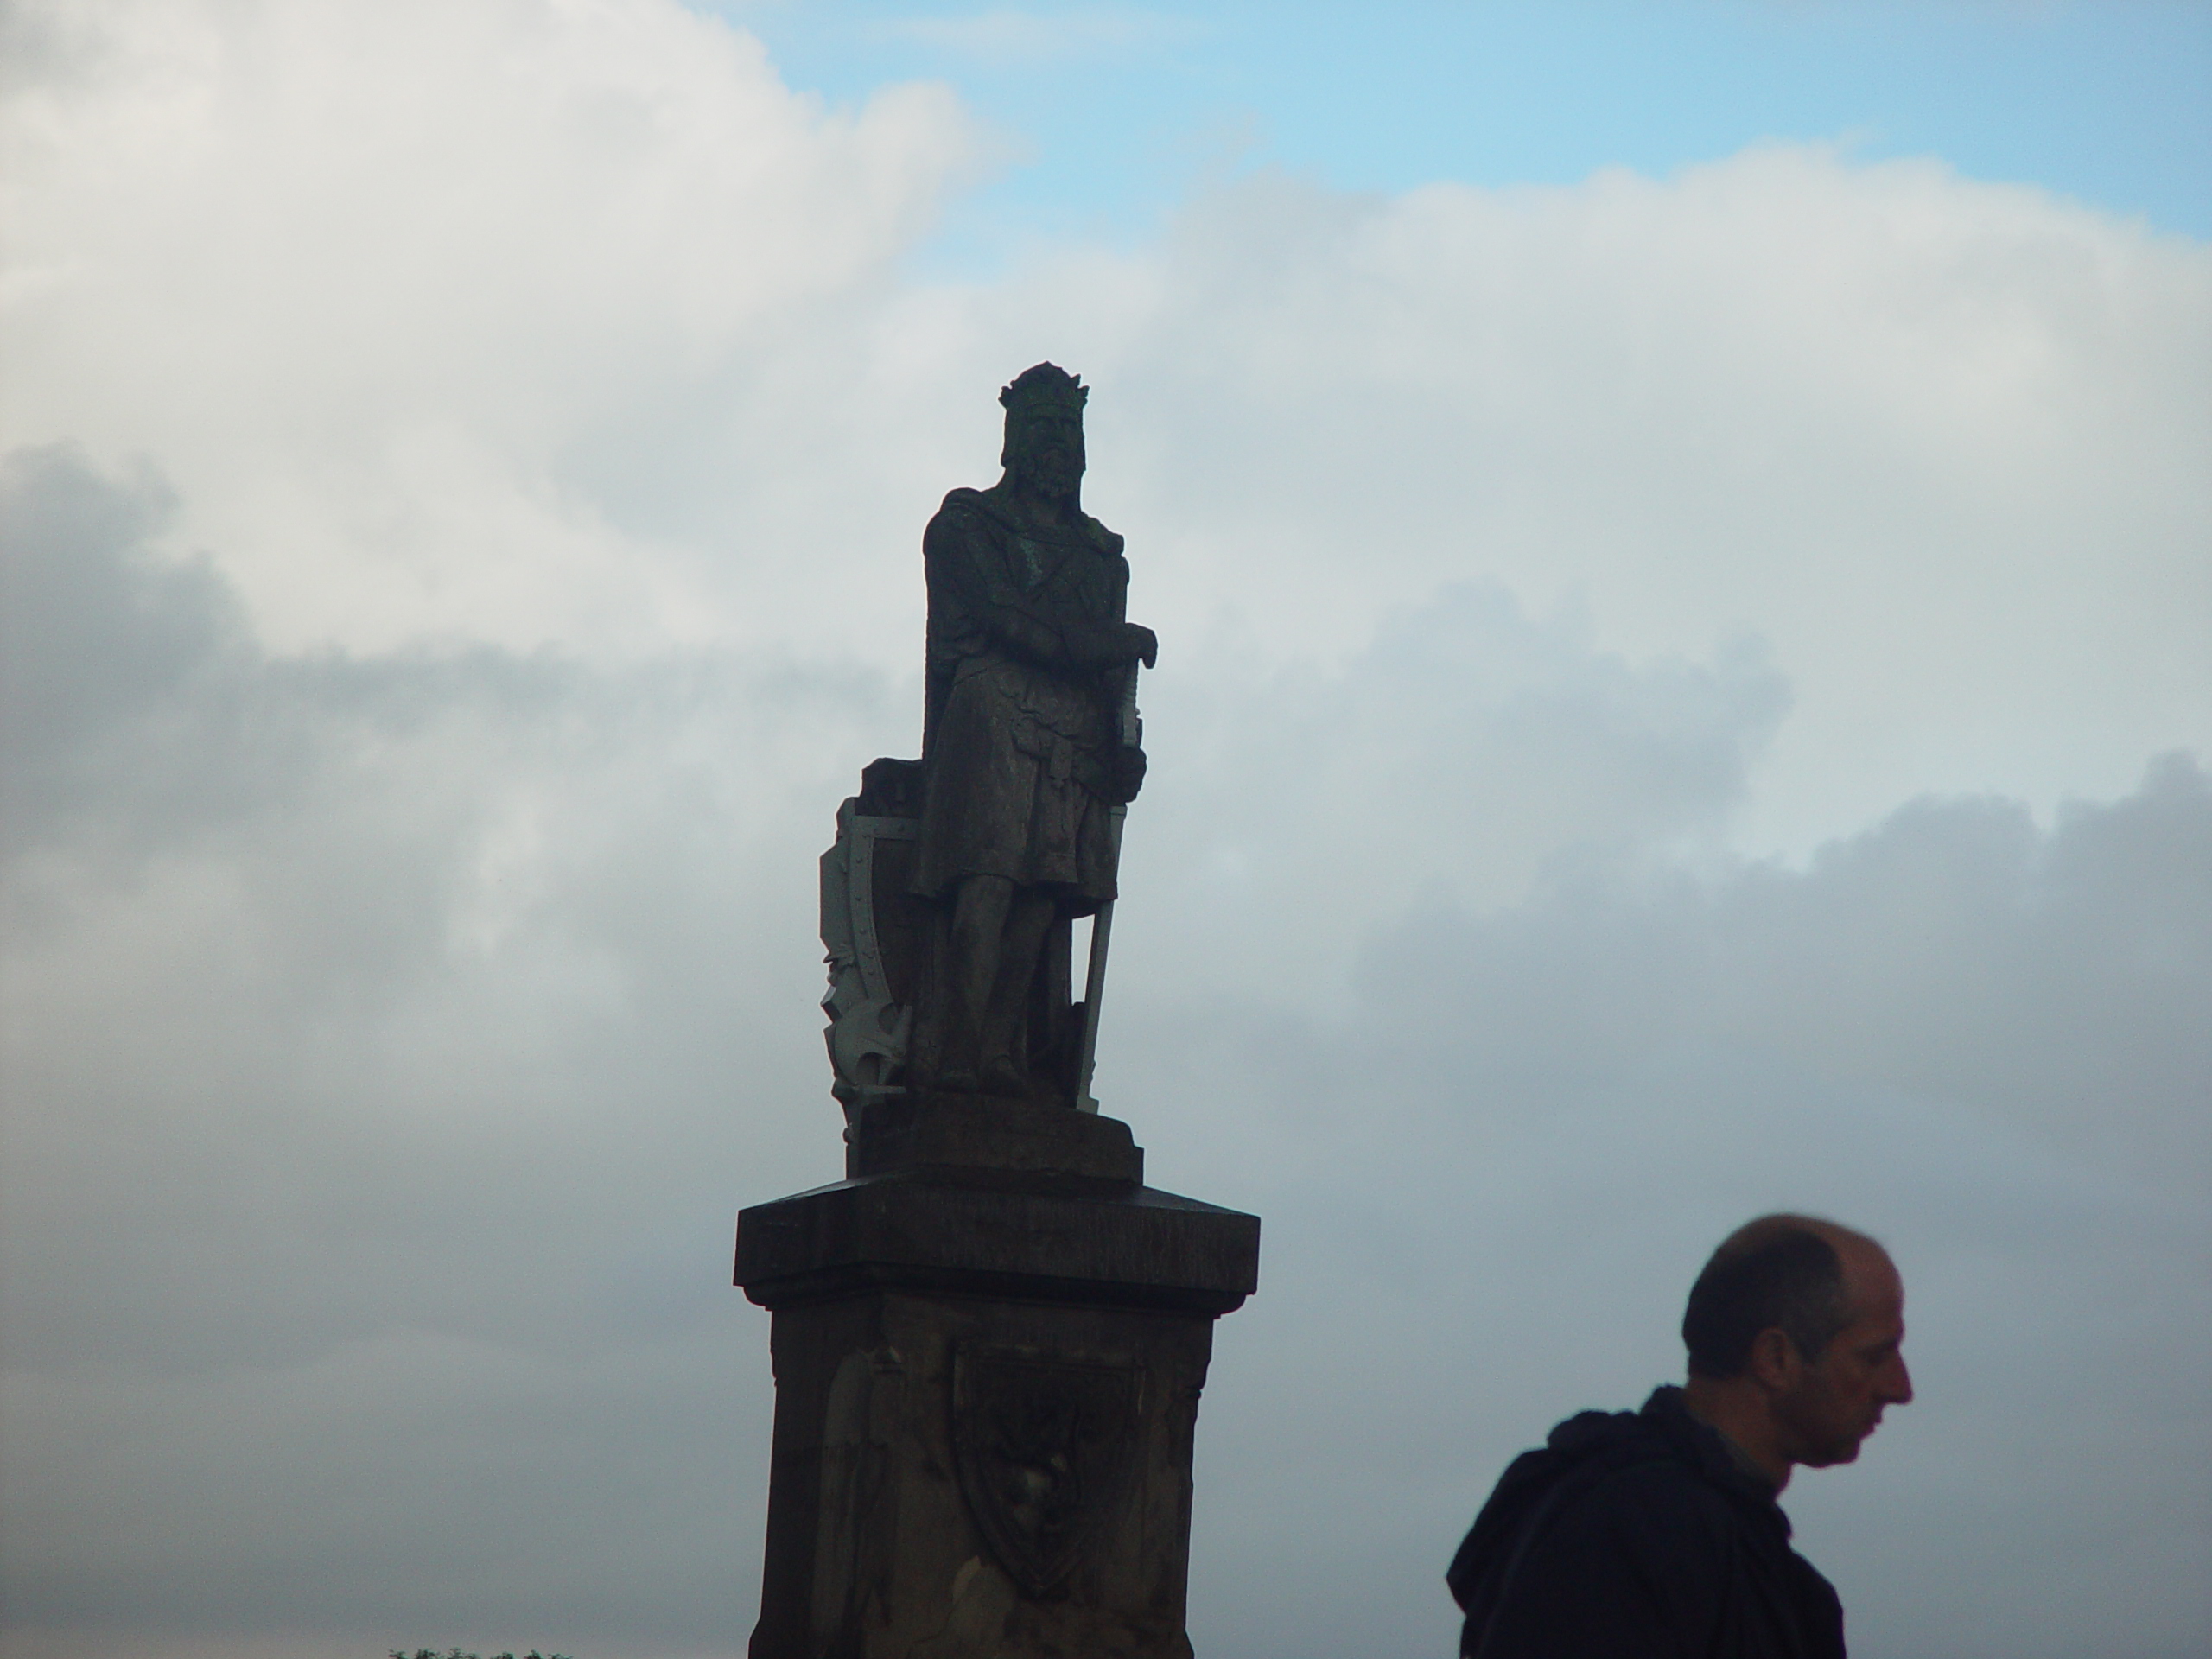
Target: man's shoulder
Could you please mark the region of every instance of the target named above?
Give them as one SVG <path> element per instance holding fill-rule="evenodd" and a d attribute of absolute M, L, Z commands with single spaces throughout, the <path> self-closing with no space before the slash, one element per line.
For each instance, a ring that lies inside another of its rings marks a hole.
<path fill-rule="evenodd" d="M 1649 1522 L 1638 1529 L 1671 1535 L 1693 1521 L 1703 1521 L 1700 1533 L 1728 1521 L 1734 1506 L 1731 1495 L 1716 1486 L 1697 1446 L 1672 1425 L 1646 1412 L 1584 1413 L 1563 1421 L 1550 1435 L 1544 1452 L 1559 1463 L 1557 1506 L 1563 1522 L 1572 1515 L 1586 1522 L 1610 1516 L 1618 1522 Z"/>
<path fill-rule="evenodd" d="M 1551 1653 L 1560 1643 L 1596 1654 L 1676 1650 L 1682 1633 L 1708 1630 L 1726 1589 L 1731 1550 L 1725 1497 L 1710 1490 L 1668 1427 L 1640 1413 L 1587 1412 L 1560 1423 L 1543 1446 L 1515 1459 L 1487 1502 L 1446 1576 L 1468 1621 L 1468 1640 L 1511 1659 Z"/>
<path fill-rule="evenodd" d="M 1581 1412 L 1557 1425 L 1543 1446 L 1516 1458 L 1498 1482 L 1461 1548 L 1451 1574 L 1465 1606 L 1477 1581 L 1507 1570 L 1510 1561 L 1530 1554 L 1617 1557 L 1665 1555 L 1675 1565 L 1725 1549 L 1729 1532 L 1744 1522 L 1739 1496 L 1717 1483 L 1694 1434 L 1649 1404 L 1643 1412 Z"/>
<path fill-rule="evenodd" d="M 1637 1451 L 1584 1466 L 1564 1480 L 1548 1530 L 1562 1547 L 1575 1541 L 1631 1554 L 1660 1554 L 1675 1560 L 1722 1552 L 1728 1536 L 1745 1522 L 1740 1507 L 1690 1463 L 1662 1445 L 1650 1444 Z"/>
<path fill-rule="evenodd" d="M 1737 1467 L 1714 1431 L 1686 1411 L 1678 1389 L 1659 1389 L 1640 1412 L 1582 1413 L 1559 1424 L 1543 1447 L 1521 1455 L 1504 1473 L 1452 1564 L 1446 1580 L 1468 1619 L 1465 1642 L 1497 1659 L 1547 1659 L 1563 1649 L 1607 1656 L 1698 1650 L 1725 1626 L 1738 1632 L 1730 1652 L 1840 1654 L 1840 1611 L 1827 1583 L 1787 1546 L 1788 1526 L 1770 1494 Z"/>

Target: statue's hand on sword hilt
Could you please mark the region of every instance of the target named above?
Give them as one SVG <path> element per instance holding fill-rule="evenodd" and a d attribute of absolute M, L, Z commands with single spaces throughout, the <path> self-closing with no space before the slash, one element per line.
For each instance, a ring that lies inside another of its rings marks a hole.
<path fill-rule="evenodd" d="M 1112 760 L 1110 785 L 1115 811 L 1118 812 L 1140 792 L 1147 772 L 1147 758 L 1141 747 L 1142 721 L 1137 708 L 1136 696 L 1139 665 L 1133 661 L 1126 670 L 1117 714 L 1117 746 Z"/>

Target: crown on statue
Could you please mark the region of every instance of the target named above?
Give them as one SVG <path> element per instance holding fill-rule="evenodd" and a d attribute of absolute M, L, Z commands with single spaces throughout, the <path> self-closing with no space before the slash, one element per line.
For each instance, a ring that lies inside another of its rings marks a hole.
<path fill-rule="evenodd" d="M 999 400 L 1013 416 L 1036 413 L 1067 415 L 1079 420 L 1090 391 L 1075 376 L 1046 361 L 1029 368 L 1001 391 Z"/>

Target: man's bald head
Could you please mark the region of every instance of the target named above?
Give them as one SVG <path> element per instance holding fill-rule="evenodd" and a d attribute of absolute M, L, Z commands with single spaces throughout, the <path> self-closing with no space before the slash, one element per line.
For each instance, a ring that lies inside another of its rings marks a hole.
<path fill-rule="evenodd" d="M 1738 1376 L 1749 1364 L 1753 1342 L 1764 1329 L 1780 1328 L 1807 1362 L 1815 1363 L 1854 1314 L 1856 1281 L 1889 1268 L 1887 1255 L 1874 1239 L 1820 1217 L 1777 1213 L 1758 1218 L 1738 1229 L 1714 1251 L 1692 1289 L 1681 1325 L 1691 1376 L 1719 1378 Z"/>

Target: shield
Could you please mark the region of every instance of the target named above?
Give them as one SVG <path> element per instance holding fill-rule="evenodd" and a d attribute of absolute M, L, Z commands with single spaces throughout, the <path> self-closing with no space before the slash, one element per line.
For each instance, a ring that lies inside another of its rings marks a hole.
<path fill-rule="evenodd" d="M 1055 1355 L 1033 1347 L 963 1344 L 954 1356 L 952 1439 L 960 1484 L 979 1532 L 1001 1566 L 1027 1595 L 1040 1596 L 1067 1575 L 1105 1522 L 1119 1511 L 1133 1485 L 1138 1456 L 1143 1370 L 1128 1361 L 1094 1356 Z"/>
<path fill-rule="evenodd" d="M 837 841 L 821 860 L 820 918 L 831 982 L 822 1003 L 830 1022 L 825 1035 L 833 1069 L 833 1094 L 849 1109 L 900 1095 L 930 920 L 925 905 L 909 892 L 919 822 L 920 763 L 880 759 L 863 772 L 861 793 L 843 802 L 837 816 Z"/>

